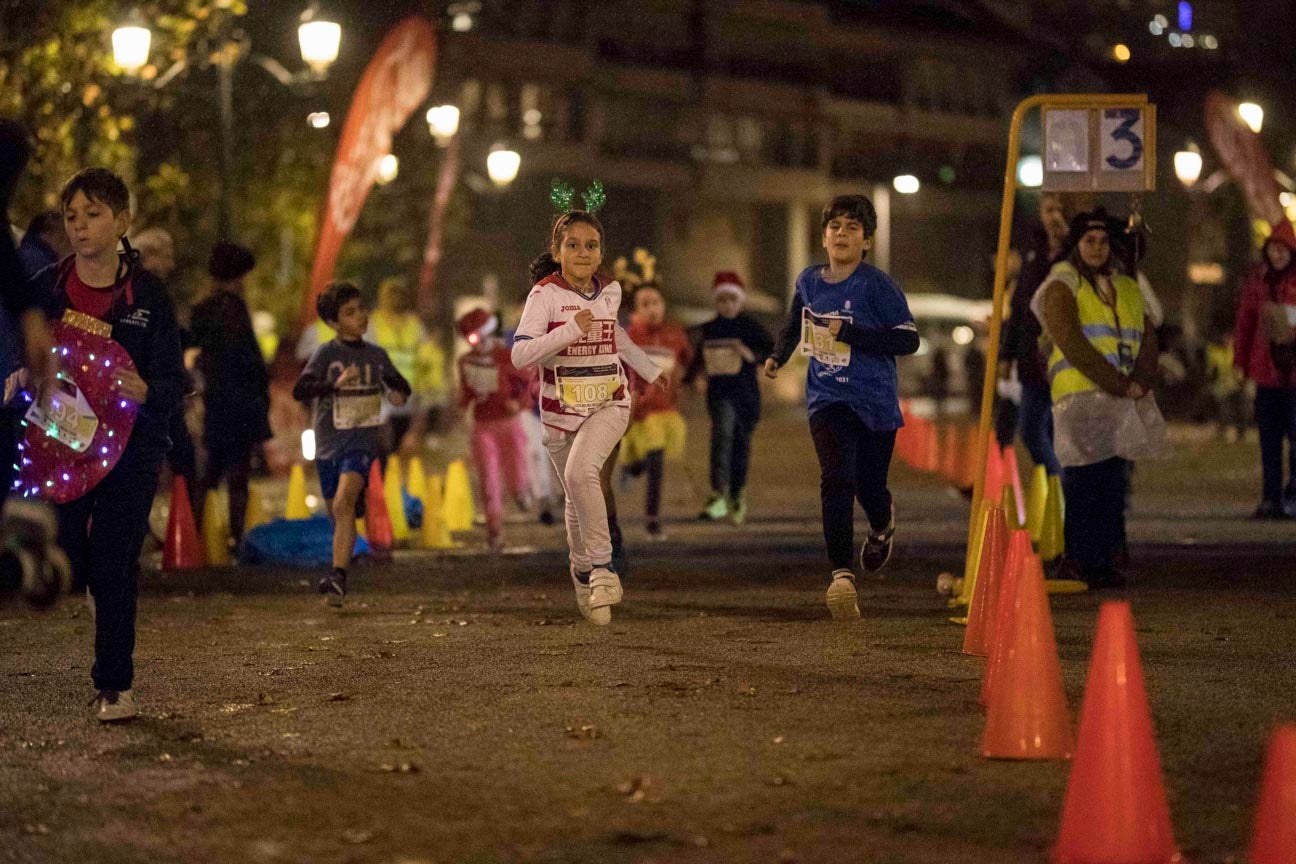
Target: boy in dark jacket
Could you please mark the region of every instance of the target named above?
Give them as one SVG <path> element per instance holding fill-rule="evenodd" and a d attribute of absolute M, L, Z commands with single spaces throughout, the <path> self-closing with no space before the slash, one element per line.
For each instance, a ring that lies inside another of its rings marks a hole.
<path fill-rule="evenodd" d="M 64 221 L 74 255 L 45 269 L 33 276 L 31 286 L 44 301 L 50 318 L 60 318 L 68 309 L 99 320 L 111 327 L 111 337 L 131 356 L 137 371 L 120 371 L 114 384 L 122 398 L 139 406 L 130 440 L 116 465 L 100 483 L 80 498 L 58 505 L 59 543 L 69 557 L 77 583 L 87 585 L 95 604 L 95 660 L 91 675 L 98 694 L 92 704 L 101 723 L 132 719 L 138 713 L 132 693 L 137 594 L 137 565 L 162 462 L 171 445 L 167 433 L 171 412 L 179 407 L 184 378 L 178 327 L 166 289 L 150 274 L 140 268 L 127 242 L 124 255 L 117 251 L 130 226 L 129 193 L 121 178 L 104 168 L 83 170 L 68 181 L 60 194 Z"/>
<path fill-rule="evenodd" d="M 705 520 L 718 520 L 730 515 L 735 524 L 743 524 L 747 511 L 745 491 L 750 455 L 750 442 L 760 415 L 760 396 L 756 376 L 757 364 L 762 363 L 774 347 L 772 337 L 766 329 L 742 311 L 746 293 L 742 280 L 736 273 L 725 271 L 714 274 L 713 300 L 718 316 L 700 327 L 700 343 L 685 376 L 685 383 L 691 383 L 700 374 L 705 376 L 707 405 L 712 424 L 710 444 L 710 477 L 712 492 L 698 518 Z"/>

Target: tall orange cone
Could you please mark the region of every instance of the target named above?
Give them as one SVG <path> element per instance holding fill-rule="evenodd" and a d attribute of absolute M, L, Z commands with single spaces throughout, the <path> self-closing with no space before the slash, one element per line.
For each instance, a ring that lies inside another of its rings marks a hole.
<path fill-rule="evenodd" d="M 985 479 L 982 500 L 996 505 L 1001 501 L 1004 482 L 1003 469 L 1000 452 L 995 441 L 990 441 L 986 449 L 987 455 L 985 469 Z"/>
<path fill-rule="evenodd" d="M 173 570 L 195 568 L 204 566 L 204 556 L 200 544 L 189 498 L 185 479 L 177 475 L 174 479 L 163 553 L 163 570 Z"/>
<path fill-rule="evenodd" d="M 1125 864 L 1166 864 L 1183 861 L 1174 840 L 1129 603 L 1123 600 L 1102 603 L 1081 713 L 1077 745 L 1063 804 L 1060 832 L 1053 856 L 1054 864 L 1090 864 L 1094 862 L 1121 862 Z"/>
<path fill-rule="evenodd" d="M 1296 725 L 1286 725 L 1274 730 L 1269 742 L 1253 836 L 1247 860 L 1251 864 L 1291 864 L 1296 861 Z"/>
<path fill-rule="evenodd" d="M 1012 759 L 1068 759 L 1072 756 L 1073 742 L 1049 602 L 1045 592 L 1042 566 L 1037 556 L 1029 555 L 1018 579 L 1013 630 L 1005 644 L 1001 678 L 992 692 L 982 742 L 982 755 L 987 758 Z"/>
<path fill-rule="evenodd" d="M 1026 559 L 1033 554 L 1029 545 L 1029 536 L 1023 529 L 1010 532 L 1008 552 L 1001 578 L 991 583 L 991 608 L 993 612 L 986 635 L 988 651 L 988 660 L 983 678 L 979 700 L 984 705 L 989 705 L 1001 674 L 1007 643 L 1013 631 L 1017 587 L 1026 566 Z"/>
<path fill-rule="evenodd" d="M 1014 528 L 1025 527 L 1027 511 L 1025 494 L 1019 470 L 1016 449 L 1010 444 L 1002 449 L 1002 462 L 1005 478 L 1005 487 L 1011 489 L 1018 521 L 1011 526 Z"/>
<path fill-rule="evenodd" d="M 987 512 L 979 563 L 974 580 L 973 593 L 968 613 L 968 625 L 964 635 L 962 653 L 987 657 L 989 650 L 987 638 L 991 613 L 991 593 L 1001 576 L 1007 557 L 1008 533 L 1002 509 L 992 508 Z"/>
<path fill-rule="evenodd" d="M 365 492 L 366 500 L 365 531 L 364 535 L 377 559 L 389 558 L 393 543 L 392 525 L 384 497 L 383 482 L 380 467 L 376 459 L 371 465 L 369 480 Z"/>

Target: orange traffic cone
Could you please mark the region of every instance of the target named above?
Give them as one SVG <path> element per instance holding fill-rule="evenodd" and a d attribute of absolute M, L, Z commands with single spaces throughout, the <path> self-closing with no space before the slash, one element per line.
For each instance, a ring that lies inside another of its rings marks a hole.
<path fill-rule="evenodd" d="M 1287 725 L 1274 730 L 1269 742 L 1253 836 L 1247 860 L 1251 864 L 1289 864 L 1296 861 L 1296 725 Z"/>
<path fill-rule="evenodd" d="M 174 479 L 163 553 L 163 570 L 173 570 L 195 568 L 204 566 L 204 559 L 190 503 L 185 479 L 177 475 Z"/>
<path fill-rule="evenodd" d="M 1013 630 L 1005 644 L 1001 678 L 992 694 L 982 741 L 982 755 L 987 758 L 1016 759 L 1070 759 L 1073 742 L 1049 602 L 1045 590 L 1042 566 L 1037 556 L 1029 555 L 1018 579 Z"/>
<path fill-rule="evenodd" d="M 939 430 L 935 422 L 929 421 L 925 424 L 921 453 L 921 460 L 922 470 L 929 473 L 934 473 L 939 469 L 940 460 Z"/>
<path fill-rule="evenodd" d="M 1083 701 L 1076 751 L 1064 799 L 1060 831 L 1053 857 L 1055 864 L 1088 864 L 1092 862 L 1143 862 L 1161 864 L 1183 861 L 1174 841 L 1129 602 L 1119 601 L 1102 603 Z"/>
<path fill-rule="evenodd" d="M 1025 527 L 1027 510 L 1025 494 L 1019 470 L 1016 449 L 1011 444 L 1002 449 L 1002 464 L 1005 477 L 1005 488 L 1011 488 L 1011 492 L 1015 506 L 1017 521 L 1013 528 Z"/>
<path fill-rule="evenodd" d="M 364 535 L 376 559 L 381 560 L 390 559 L 394 539 L 392 525 L 384 495 L 384 485 L 379 464 L 376 459 L 371 465 L 369 480 L 365 492 L 366 500 L 365 530 Z"/>
<path fill-rule="evenodd" d="M 1004 485 L 1003 467 L 1001 461 L 1001 456 L 996 443 L 992 441 L 987 443 L 986 454 L 985 477 L 982 500 L 997 506 L 1002 498 L 1002 492 Z"/>
<path fill-rule="evenodd" d="M 965 654 L 987 656 L 989 651 L 987 640 L 991 610 L 991 593 L 996 583 L 1003 578 L 1002 574 L 1007 556 L 1008 532 L 1001 508 L 991 508 L 987 513 L 979 563 L 977 567 L 962 650 Z"/>
<path fill-rule="evenodd" d="M 1010 532 L 1008 552 L 1001 578 L 993 581 L 991 598 L 993 613 L 986 636 L 988 650 L 988 660 L 983 678 L 979 701 L 984 705 L 989 705 L 1001 674 L 1007 643 L 1012 635 L 1017 587 L 1026 566 L 1026 559 L 1033 554 L 1029 545 L 1029 533 L 1019 530 Z"/>

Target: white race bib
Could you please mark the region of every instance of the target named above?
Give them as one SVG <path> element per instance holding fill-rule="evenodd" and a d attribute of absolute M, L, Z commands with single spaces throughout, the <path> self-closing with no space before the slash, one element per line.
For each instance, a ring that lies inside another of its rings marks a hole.
<path fill-rule="evenodd" d="M 743 360 L 739 347 L 741 340 L 733 339 L 717 339 L 706 341 L 703 346 L 703 354 L 706 371 L 708 376 L 730 376 L 739 374 L 742 368 Z"/>
<path fill-rule="evenodd" d="M 844 367 L 850 365 L 851 353 L 850 346 L 835 339 L 829 331 L 829 321 L 838 319 L 848 324 L 850 319 L 845 316 L 832 314 L 822 315 L 813 313 L 807 308 L 803 308 L 802 339 L 799 348 L 799 354 L 812 356 L 821 364 L 838 367 Z"/>
<path fill-rule="evenodd" d="M 479 396 L 489 396 L 499 391 L 499 375 L 498 368 L 494 366 L 484 366 L 465 362 L 463 367 L 466 386 Z"/>
<path fill-rule="evenodd" d="M 566 409 L 579 414 L 590 414 L 614 400 L 621 385 L 620 369 L 617 363 L 597 366 L 558 367 L 555 374 L 556 384 L 560 402 Z"/>
<path fill-rule="evenodd" d="M 376 386 L 342 388 L 336 391 L 333 398 L 333 421 L 335 429 L 344 430 L 379 426 L 382 422 L 382 389 Z"/>

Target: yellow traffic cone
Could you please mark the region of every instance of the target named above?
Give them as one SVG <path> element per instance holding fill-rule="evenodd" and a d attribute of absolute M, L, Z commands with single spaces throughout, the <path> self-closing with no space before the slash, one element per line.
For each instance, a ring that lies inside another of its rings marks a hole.
<path fill-rule="evenodd" d="M 368 539 L 366 535 L 367 529 L 366 520 L 362 517 L 358 517 L 355 519 L 357 536 Z"/>
<path fill-rule="evenodd" d="M 261 489 L 257 486 L 250 486 L 248 500 L 244 518 L 244 534 L 261 525 L 267 524 L 270 520 L 262 502 Z"/>
<path fill-rule="evenodd" d="M 951 608 L 970 605 L 975 587 L 976 571 L 981 557 L 988 515 L 994 506 L 994 502 L 983 502 L 980 513 L 973 524 L 972 544 L 965 565 L 965 571 L 960 590 L 949 600 L 947 605 Z M 963 621 L 953 623 L 967 623 Z"/>
<path fill-rule="evenodd" d="M 443 501 L 443 478 L 439 475 L 433 475 L 427 478 L 427 488 L 425 497 L 423 498 L 424 508 L 422 538 L 422 547 L 435 549 L 450 548 L 455 545 L 445 521 Z"/>
<path fill-rule="evenodd" d="M 203 520 L 204 547 L 207 564 L 211 566 L 224 566 L 230 563 L 228 543 L 230 537 L 228 521 L 228 509 L 227 500 L 216 490 L 209 490 L 204 501 Z"/>
<path fill-rule="evenodd" d="M 1044 521 L 1041 532 L 1040 556 L 1043 561 L 1052 561 L 1061 557 L 1065 551 L 1064 529 L 1065 509 L 1060 477 L 1053 476 L 1048 478 L 1048 494 L 1045 509 Z"/>
<path fill-rule="evenodd" d="M 401 473 L 399 461 L 395 455 L 388 457 L 386 473 L 384 477 L 383 489 L 384 497 L 392 527 L 393 540 L 398 543 L 403 543 L 408 541 L 410 537 L 410 531 L 405 513 L 402 491 Z"/>
<path fill-rule="evenodd" d="M 420 457 L 414 456 L 410 460 L 407 470 L 405 483 L 406 489 L 410 496 L 423 501 L 427 494 L 427 476 Z"/>
<path fill-rule="evenodd" d="M 290 475 L 285 513 L 285 518 L 290 520 L 310 518 L 310 511 L 306 501 L 306 483 L 303 465 L 296 463 L 292 467 Z"/>
<path fill-rule="evenodd" d="M 445 483 L 444 506 L 445 520 L 450 531 L 467 531 L 472 529 L 474 518 L 474 502 L 467 470 L 463 460 L 455 460 L 448 467 Z"/>
<path fill-rule="evenodd" d="M 1049 488 L 1049 479 L 1045 467 L 1040 465 L 1035 467 L 1028 493 L 1027 500 L 1026 527 L 1031 537 L 1032 541 L 1038 548 L 1041 541 Z"/>

